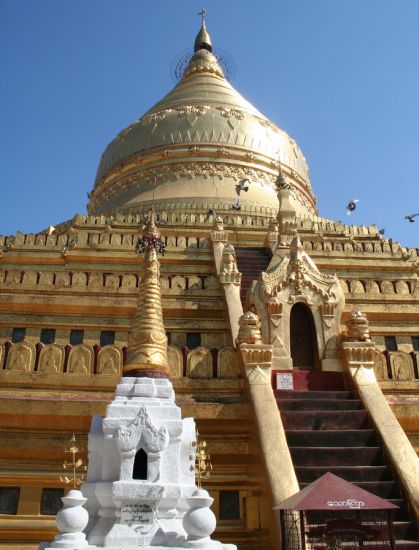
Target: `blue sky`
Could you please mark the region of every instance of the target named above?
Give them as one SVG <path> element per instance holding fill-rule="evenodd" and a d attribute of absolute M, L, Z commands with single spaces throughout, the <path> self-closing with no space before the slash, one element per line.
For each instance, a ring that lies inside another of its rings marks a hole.
<path fill-rule="evenodd" d="M 419 0 L 206 0 L 207 26 L 215 46 L 228 52 L 238 68 L 232 84 L 262 112 L 296 139 L 308 161 L 321 216 L 356 224 L 373 224 L 386 228 L 386 236 L 409 246 L 419 246 L 419 216 L 415 224 L 404 221 L 403 216 L 419 210 Z M 201 1 L 189 0 L 0 0 L 0 123 L 1 201 L 0 234 L 35 232 L 85 212 L 88 192 L 92 189 L 99 158 L 106 145 L 121 130 L 146 111 L 174 86 L 169 67 L 179 53 L 192 46 L 200 24 Z M 348 218 L 344 208 L 351 198 L 359 198 L 358 209 Z"/>

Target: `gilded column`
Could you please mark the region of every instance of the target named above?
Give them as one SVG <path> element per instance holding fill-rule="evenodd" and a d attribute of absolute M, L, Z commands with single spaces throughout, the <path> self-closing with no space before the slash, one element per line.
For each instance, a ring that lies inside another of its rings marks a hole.
<path fill-rule="evenodd" d="M 140 283 L 136 318 L 128 337 L 128 344 L 127 361 L 123 370 L 125 376 L 164 378 L 169 378 L 169 368 L 167 358 L 167 338 L 163 322 L 160 282 L 160 266 L 157 255 L 158 251 L 164 255 L 165 246 L 160 238 L 160 234 L 155 224 L 154 212 L 150 211 L 149 219 L 141 237 L 137 241 L 136 250 L 139 255 L 144 254 L 144 260 Z"/>

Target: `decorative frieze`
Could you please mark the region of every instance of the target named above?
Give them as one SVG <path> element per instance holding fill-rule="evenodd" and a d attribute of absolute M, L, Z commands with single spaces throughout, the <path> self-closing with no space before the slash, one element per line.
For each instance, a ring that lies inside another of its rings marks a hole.
<path fill-rule="evenodd" d="M 371 342 L 357 342 L 343 342 L 342 347 L 344 354 L 344 358 L 347 366 L 349 367 L 360 366 L 372 368 L 374 367 L 375 359 L 375 352 L 376 352 L 374 344 Z"/>

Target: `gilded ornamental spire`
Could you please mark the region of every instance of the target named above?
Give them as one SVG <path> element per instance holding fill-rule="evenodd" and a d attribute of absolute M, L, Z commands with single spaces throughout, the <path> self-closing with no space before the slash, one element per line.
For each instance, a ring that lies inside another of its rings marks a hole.
<path fill-rule="evenodd" d="M 196 37 L 194 45 L 194 53 L 201 49 L 205 49 L 212 53 L 212 46 L 211 39 L 207 31 L 206 27 L 205 18 L 206 12 L 205 8 L 202 8 L 198 15 L 200 15 L 202 19 L 201 28 Z"/>
<path fill-rule="evenodd" d="M 163 378 L 169 376 L 169 368 L 167 358 L 167 340 L 163 320 L 160 285 L 160 266 L 157 253 L 164 254 L 165 247 L 155 223 L 155 212 L 151 209 L 148 221 L 141 236 L 136 243 L 136 252 L 140 255 L 144 255 L 144 259 L 138 298 L 137 315 L 128 337 L 128 346 L 127 361 L 124 367 L 124 376 Z"/>

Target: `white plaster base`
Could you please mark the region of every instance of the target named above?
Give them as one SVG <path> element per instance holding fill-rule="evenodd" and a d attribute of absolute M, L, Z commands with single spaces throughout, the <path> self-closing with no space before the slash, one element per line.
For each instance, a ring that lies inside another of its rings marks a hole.
<path fill-rule="evenodd" d="M 209 538 L 215 527 L 192 540 L 185 531 L 182 521 L 192 504 L 188 501 L 196 493 L 195 474 L 190 468 L 195 451 L 192 442 L 196 440 L 195 424 L 192 418 L 181 419 L 181 409 L 176 405 L 172 383 L 165 379 L 123 377 L 117 386 L 114 400 L 108 405 L 105 419 L 94 419 L 89 437 L 89 463 L 86 482 L 81 489 L 87 496 L 87 508 L 92 516 L 87 529 L 88 550 L 103 548 L 110 550 L 127 550 L 175 548 L 199 548 L 203 550 L 234 550 L 235 546 L 222 544 Z M 135 456 L 141 448 L 147 457 L 147 473 L 145 479 L 133 479 Z"/>
<path fill-rule="evenodd" d="M 189 547 L 181 546 L 142 546 L 122 545 L 124 546 L 117 545 L 119 546 L 107 547 L 107 550 L 167 550 L 169 547 L 173 550 L 184 550 Z M 236 545 L 228 544 L 224 544 L 218 541 L 211 540 L 205 548 L 207 550 L 237 550 Z M 93 546 L 83 547 L 83 550 L 101 550 L 101 547 Z"/>

